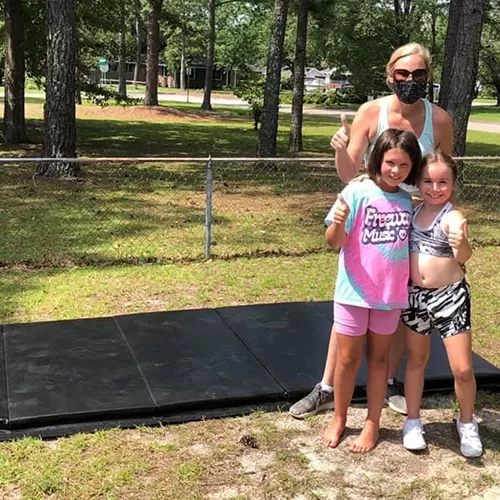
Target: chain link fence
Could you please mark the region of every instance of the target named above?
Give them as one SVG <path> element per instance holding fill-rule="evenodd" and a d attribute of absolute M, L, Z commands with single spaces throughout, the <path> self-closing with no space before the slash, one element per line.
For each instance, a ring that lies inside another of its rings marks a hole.
<path fill-rule="evenodd" d="M 0 161 L 0 187 L 2 198 L 0 210 L 0 266 L 56 267 L 201 260 L 208 257 L 227 258 L 242 256 L 281 254 L 296 255 L 325 251 L 323 219 L 342 187 L 331 158 L 294 158 L 266 159 L 244 158 L 116 158 L 71 159 L 82 163 L 82 175 L 76 179 L 66 180 L 35 176 L 36 166 L 42 159 L 4 159 Z M 468 218 L 471 236 L 476 245 L 500 245 L 500 220 L 496 212 L 500 201 L 500 157 L 460 158 L 460 176 L 456 199 Z"/>

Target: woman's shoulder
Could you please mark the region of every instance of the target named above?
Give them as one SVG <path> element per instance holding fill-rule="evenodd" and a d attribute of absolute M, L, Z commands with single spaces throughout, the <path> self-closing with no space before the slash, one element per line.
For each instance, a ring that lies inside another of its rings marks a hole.
<path fill-rule="evenodd" d="M 433 120 L 436 125 L 451 124 L 452 124 L 452 119 L 449 113 L 445 110 L 437 105 L 433 103 L 430 103 L 432 108 L 432 114 Z"/>
<path fill-rule="evenodd" d="M 365 102 L 359 107 L 356 114 L 356 118 L 361 117 L 364 119 L 369 119 L 379 115 L 380 107 L 380 102 L 382 98 L 374 100 Z"/>

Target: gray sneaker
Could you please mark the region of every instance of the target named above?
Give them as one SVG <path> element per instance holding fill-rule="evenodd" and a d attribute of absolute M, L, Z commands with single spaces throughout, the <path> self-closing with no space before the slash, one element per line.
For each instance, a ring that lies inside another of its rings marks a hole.
<path fill-rule="evenodd" d="M 396 384 L 386 386 L 387 390 L 384 402 L 387 405 L 393 410 L 401 414 L 406 415 L 407 413 L 407 409 L 405 397 L 402 395 L 400 390 Z"/>
<path fill-rule="evenodd" d="M 321 385 L 319 382 L 310 393 L 290 407 L 289 412 L 294 418 L 301 419 L 314 415 L 323 410 L 332 409 L 334 408 L 334 396 L 332 392 L 321 390 Z"/>

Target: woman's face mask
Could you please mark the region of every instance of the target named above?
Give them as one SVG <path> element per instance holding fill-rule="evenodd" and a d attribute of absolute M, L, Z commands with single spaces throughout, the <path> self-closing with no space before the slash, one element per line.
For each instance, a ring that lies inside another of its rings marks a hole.
<path fill-rule="evenodd" d="M 393 80 L 395 81 L 390 82 L 390 86 L 400 101 L 405 104 L 413 104 L 420 99 L 425 97 L 428 83 L 427 81 L 418 81 L 410 80 L 401 82 Z"/>
<path fill-rule="evenodd" d="M 425 97 L 429 75 L 427 69 L 421 68 L 411 71 L 401 68 L 396 68 L 392 74 L 392 82 L 390 82 L 390 86 L 400 101 L 406 104 L 412 104 Z M 408 79 L 411 75 L 411 80 Z"/>

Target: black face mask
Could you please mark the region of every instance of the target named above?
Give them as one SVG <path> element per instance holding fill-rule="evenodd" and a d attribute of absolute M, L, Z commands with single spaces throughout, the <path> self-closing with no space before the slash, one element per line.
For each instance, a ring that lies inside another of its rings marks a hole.
<path fill-rule="evenodd" d="M 417 81 L 410 80 L 401 82 L 394 81 L 390 82 L 390 86 L 400 101 L 405 104 L 413 104 L 419 100 L 420 98 L 424 98 L 426 95 L 426 91 L 428 82 L 426 81 L 417 82 Z"/>

